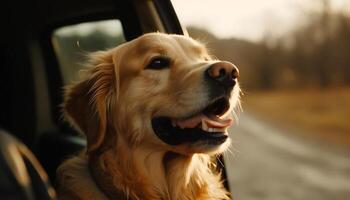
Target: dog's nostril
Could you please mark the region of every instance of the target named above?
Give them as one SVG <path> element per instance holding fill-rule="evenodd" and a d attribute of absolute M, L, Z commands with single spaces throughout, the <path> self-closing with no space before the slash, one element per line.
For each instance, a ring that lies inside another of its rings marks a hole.
<path fill-rule="evenodd" d="M 232 71 L 231 73 L 232 79 L 235 79 L 239 77 L 239 70 L 235 67 Z"/>
<path fill-rule="evenodd" d="M 218 78 L 221 77 L 227 76 L 226 75 L 226 70 L 223 68 L 222 67 L 219 71 L 219 75 Z"/>
<path fill-rule="evenodd" d="M 214 77 L 217 81 L 221 83 L 221 84 L 226 82 L 226 81 L 231 79 L 230 73 L 227 73 L 226 69 L 222 68 L 218 71 L 220 73 L 218 73 L 219 75 L 215 77 Z"/>

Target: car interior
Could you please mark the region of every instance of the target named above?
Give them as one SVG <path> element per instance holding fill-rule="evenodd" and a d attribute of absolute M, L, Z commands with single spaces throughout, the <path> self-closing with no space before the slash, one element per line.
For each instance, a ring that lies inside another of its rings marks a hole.
<path fill-rule="evenodd" d="M 179 22 L 170 0 L 102 0 L 98 1 L 90 0 L 77 0 L 73 1 L 63 0 L 44 1 L 40 0 L 18 1 L 4 0 L 1 7 L 3 29 L 1 34 L 0 51 L 1 62 L 0 73 L 0 150 L 0 199 L 55 199 L 54 190 L 50 183 L 54 186 L 56 169 L 61 162 L 72 154 L 76 154 L 85 147 L 86 143 L 62 118 L 60 107 L 62 100 L 62 87 L 74 78 L 68 77 L 73 73 L 77 73 L 78 68 L 72 68 L 62 58 L 71 52 L 60 52 L 63 43 L 59 43 L 65 33 L 60 34 L 61 27 L 69 27 L 89 22 L 96 23 L 112 20 L 117 21 L 121 28 L 120 32 L 124 38 L 121 42 L 131 40 L 145 33 L 156 31 L 169 33 L 184 34 L 184 31 Z"/>

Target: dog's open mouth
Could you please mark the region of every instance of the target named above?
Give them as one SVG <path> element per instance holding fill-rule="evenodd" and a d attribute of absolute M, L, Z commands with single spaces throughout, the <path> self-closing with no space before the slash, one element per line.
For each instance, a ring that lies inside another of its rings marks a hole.
<path fill-rule="evenodd" d="M 152 119 L 152 126 L 155 133 L 161 140 L 170 145 L 177 145 L 187 143 L 194 143 L 202 141 L 208 143 L 212 145 L 219 145 L 225 142 L 228 137 L 226 133 L 228 127 L 232 125 L 234 119 L 230 118 L 222 118 L 221 116 L 228 111 L 230 105 L 229 100 L 225 97 L 216 100 L 205 108 L 200 112 L 189 117 L 182 119 L 176 119 L 168 117 L 156 117 Z"/>

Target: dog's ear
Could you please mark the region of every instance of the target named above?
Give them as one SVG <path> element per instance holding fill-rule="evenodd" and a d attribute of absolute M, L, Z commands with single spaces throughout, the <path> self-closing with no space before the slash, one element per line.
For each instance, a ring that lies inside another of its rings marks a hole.
<path fill-rule="evenodd" d="M 118 81 L 117 75 L 112 55 L 106 52 L 100 52 L 91 55 L 92 60 L 89 68 L 83 71 L 82 72 L 85 77 L 81 81 L 68 86 L 65 91 L 65 99 L 63 105 L 63 111 L 65 116 L 74 126 L 78 128 L 86 135 L 87 141 L 87 151 L 91 152 L 99 148 L 103 142 L 107 129 L 107 116 L 112 103 L 116 100 L 118 87 L 117 81 Z"/>

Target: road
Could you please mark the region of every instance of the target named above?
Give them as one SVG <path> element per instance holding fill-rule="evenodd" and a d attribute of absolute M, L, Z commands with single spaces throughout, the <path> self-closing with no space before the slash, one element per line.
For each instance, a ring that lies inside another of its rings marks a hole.
<path fill-rule="evenodd" d="M 233 141 L 230 151 L 225 153 L 225 159 L 231 191 L 233 195 L 234 200 L 350 200 L 350 153 L 343 152 L 308 141 L 279 129 L 253 118 L 246 114 L 240 116 L 239 125 L 230 129 L 230 135 Z"/>

